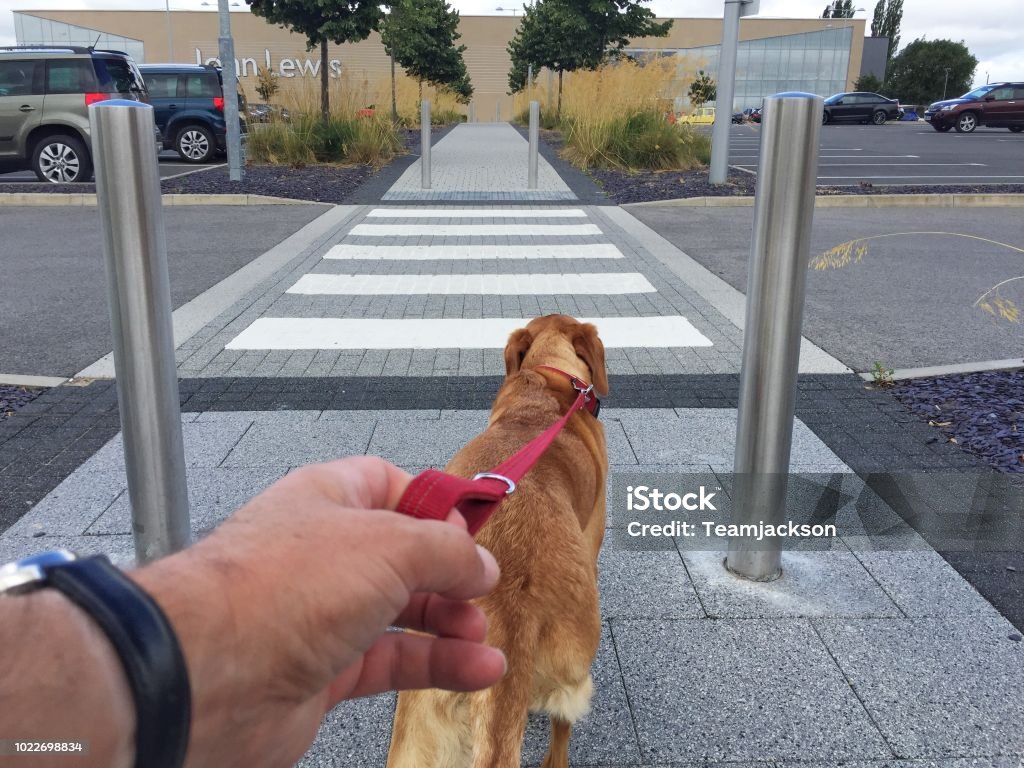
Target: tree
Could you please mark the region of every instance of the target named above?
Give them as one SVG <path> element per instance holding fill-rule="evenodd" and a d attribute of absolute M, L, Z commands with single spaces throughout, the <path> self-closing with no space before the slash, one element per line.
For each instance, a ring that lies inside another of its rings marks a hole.
<path fill-rule="evenodd" d="M 871 27 L 871 36 L 888 38 L 888 48 L 886 60 L 887 71 L 895 55 L 900 41 L 900 29 L 903 13 L 903 0 L 879 0 L 875 7 Z"/>
<path fill-rule="evenodd" d="M 580 69 L 596 69 L 611 58 L 619 56 L 631 38 L 667 36 L 673 21 L 657 22 L 653 12 L 642 6 L 647 0 L 538 0 L 531 6 L 527 6 L 515 36 L 508 46 L 511 62 L 509 77 L 510 93 L 520 92 L 526 85 L 528 67 L 532 65 L 536 73 L 543 66 L 559 73 L 558 110 L 560 116 L 563 74 Z"/>
<path fill-rule="evenodd" d="M 879 93 L 883 88 L 883 82 L 875 75 L 871 73 L 866 73 L 858 77 L 854 84 L 854 91 L 865 92 L 870 92 Z"/>
<path fill-rule="evenodd" d="M 886 83 L 886 90 L 906 103 L 918 105 L 928 104 L 941 98 L 945 87 L 947 94 L 959 95 L 970 90 L 978 62 L 963 43 L 949 40 L 939 40 L 929 41 L 919 38 L 907 46 L 894 59 Z"/>
<path fill-rule="evenodd" d="M 325 120 L 329 115 L 329 75 L 328 42 L 339 44 L 364 40 L 376 29 L 383 14 L 378 2 L 362 0 L 333 0 L 329 3 L 318 0 L 246 0 L 254 14 L 304 36 L 307 42 L 307 50 L 311 50 L 319 44 L 321 57 L 318 67 L 321 80 L 321 111 Z"/>
<path fill-rule="evenodd" d="M 267 68 L 259 68 L 255 89 L 258 94 L 265 103 L 269 103 L 273 96 L 280 90 L 279 76 Z"/>
<path fill-rule="evenodd" d="M 688 93 L 690 99 L 694 106 L 698 109 L 708 102 L 716 99 L 717 93 L 717 87 L 715 81 L 702 70 L 700 70 L 697 77 L 691 84 Z"/>
<path fill-rule="evenodd" d="M 828 18 L 845 19 L 854 17 L 855 10 L 853 6 L 853 0 L 834 0 L 834 2 L 827 6 L 823 14 L 822 18 Z"/>
<path fill-rule="evenodd" d="M 419 80 L 421 101 L 423 83 L 427 82 L 447 89 L 454 93 L 461 102 L 468 103 L 473 91 L 463 57 L 464 46 L 454 45 L 460 37 L 458 31 L 459 13 L 450 7 L 445 0 L 394 0 L 390 12 L 380 25 L 382 42 L 387 53 L 411 76 Z"/>

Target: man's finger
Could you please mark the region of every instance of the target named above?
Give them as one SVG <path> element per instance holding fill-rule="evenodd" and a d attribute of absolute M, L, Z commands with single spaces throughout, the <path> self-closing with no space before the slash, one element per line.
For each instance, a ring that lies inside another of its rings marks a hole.
<path fill-rule="evenodd" d="M 485 639 L 487 630 L 487 619 L 482 610 L 470 603 L 458 600 L 453 600 L 430 593 L 419 593 L 412 596 L 408 605 L 394 622 L 395 626 L 421 631 L 442 637 L 459 638 L 480 643 Z"/>
<path fill-rule="evenodd" d="M 317 473 L 324 483 L 324 488 L 339 504 L 366 509 L 383 509 L 394 510 L 412 478 L 407 472 L 379 457 L 362 456 L 345 458 L 307 468 Z"/>
<path fill-rule="evenodd" d="M 389 546 L 383 555 L 404 583 L 409 593 L 434 592 L 456 600 L 470 599 L 484 595 L 496 585 L 500 576 L 500 570 L 492 554 L 475 544 L 467 532 L 445 522 L 416 520 L 411 518 L 403 518 L 391 527 Z"/>
<path fill-rule="evenodd" d="M 440 638 L 396 632 L 389 632 L 382 636 L 365 654 L 361 664 L 353 666 L 332 682 L 329 691 L 329 706 L 333 707 L 339 700 L 371 695 L 390 690 L 437 688 L 455 691 L 472 691 L 486 688 L 500 680 L 506 672 L 505 657 L 499 649 L 458 639 Z"/>

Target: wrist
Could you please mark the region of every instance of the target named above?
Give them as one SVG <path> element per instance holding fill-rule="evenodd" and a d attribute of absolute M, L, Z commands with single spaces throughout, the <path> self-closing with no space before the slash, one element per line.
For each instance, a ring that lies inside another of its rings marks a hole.
<path fill-rule="evenodd" d="M 80 741 L 87 745 L 89 762 L 123 768 L 132 768 L 135 758 L 135 711 L 129 683 L 122 664 L 109 640 L 88 614 L 56 590 L 48 589 L 10 599 L 19 603 L 24 612 L 11 626 L 30 626 L 33 641 L 25 646 L 31 657 L 24 660 L 30 670 L 42 656 L 49 667 L 25 681 L 32 690 L 18 728 L 19 738 L 47 740 Z M 7 674 L 18 674 L 21 670 L 9 669 Z M 66 706 L 69 698 L 75 702 L 73 707 Z"/>
<path fill-rule="evenodd" d="M 233 725 L 232 718 L 244 689 L 242 677 L 248 667 L 239 659 L 233 590 L 236 586 L 216 563 L 203 556 L 201 544 L 127 574 L 155 600 L 172 625 L 183 653 L 192 689 L 192 720 L 186 765 L 207 764 Z"/>

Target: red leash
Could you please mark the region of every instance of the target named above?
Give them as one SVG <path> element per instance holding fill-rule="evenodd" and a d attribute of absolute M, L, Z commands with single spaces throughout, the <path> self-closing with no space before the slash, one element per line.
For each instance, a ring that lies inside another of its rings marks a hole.
<path fill-rule="evenodd" d="M 458 509 L 467 521 L 469 532 L 474 536 L 497 508 L 503 498 L 516 490 L 517 484 L 550 446 L 575 412 L 585 408 L 596 417 L 600 409 L 600 402 L 592 392 L 593 388 L 574 376 L 551 366 L 538 366 L 567 376 L 578 395 L 564 416 L 493 470 L 477 474 L 470 480 L 433 469 L 425 470 L 413 479 L 399 501 L 396 511 L 416 518 L 445 520 L 453 507 Z"/>

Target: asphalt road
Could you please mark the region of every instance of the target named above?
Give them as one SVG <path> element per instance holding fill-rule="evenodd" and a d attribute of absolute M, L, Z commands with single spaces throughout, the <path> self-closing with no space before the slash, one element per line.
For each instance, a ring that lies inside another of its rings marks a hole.
<path fill-rule="evenodd" d="M 98 213 L 95 208 L 0 207 L 0 270 L 0 374 L 70 377 L 113 349 L 106 294 L 107 288 Z M 320 205 L 167 207 L 164 214 L 173 307 L 179 307 L 257 257 L 324 212 Z"/>
<path fill-rule="evenodd" d="M 160 177 L 164 178 L 187 172 L 205 168 L 216 167 L 215 165 L 201 165 L 186 163 L 181 160 L 179 155 L 172 151 L 165 151 L 160 154 L 159 165 Z M 38 180 L 33 171 L 18 171 L 0 175 L 0 183 L 25 182 L 37 184 Z"/>
<path fill-rule="evenodd" d="M 917 233 L 870 240 L 862 259 L 842 268 L 809 272 L 803 329 L 806 336 L 856 371 L 868 371 L 877 360 L 892 368 L 908 368 L 1024 357 L 1024 322 L 999 321 L 974 305 L 982 295 L 999 282 L 1024 275 L 1024 239 L 1020 209 L 1004 209 L 852 208 L 816 210 L 812 242 L 812 258 L 848 240 L 895 233 Z M 740 291 L 746 292 L 753 208 L 627 207 L 629 212 Z M 1024 279 L 1006 284 L 998 294 L 1024 308 Z M 995 240 L 1014 246 L 1017 250 L 985 241 Z"/>
<path fill-rule="evenodd" d="M 1024 184 L 1024 134 L 1015 134 L 1006 129 L 979 128 L 971 134 L 939 133 L 924 123 L 892 123 L 883 126 L 842 124 L 822 125 L 821 132 L 818 184 L 826 186 L 856 186 L 864 182 L 876 186 L 887 185 Z M 759 160 L 760 125 L 732 126 L 730 141 L 730 165 L 743 171 L 756 174 Z"/>

